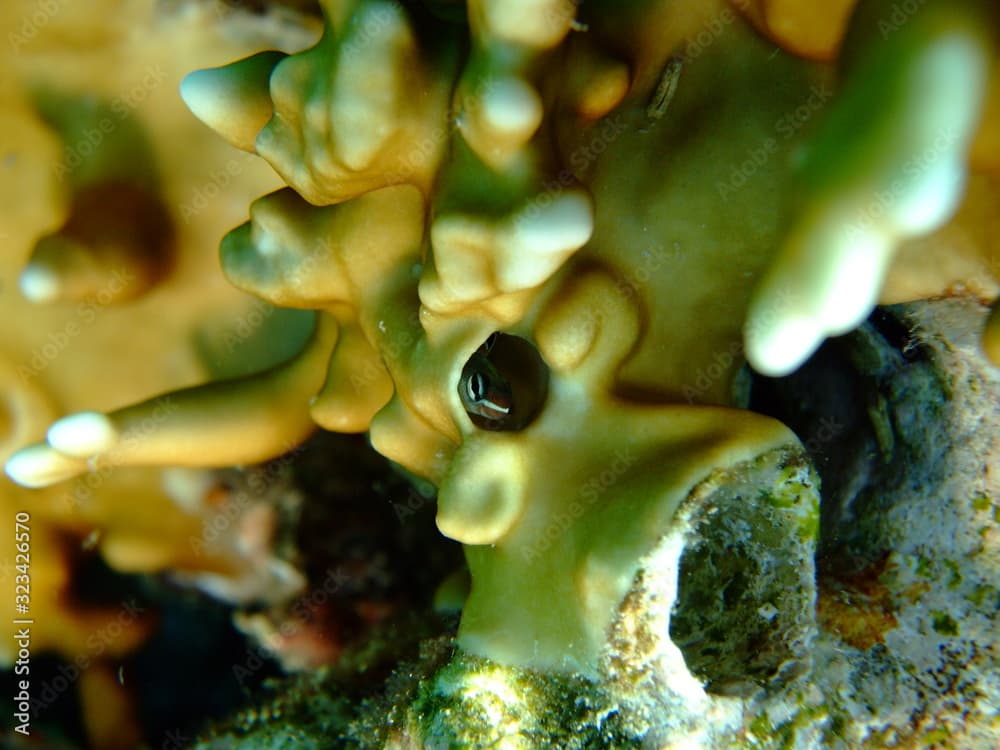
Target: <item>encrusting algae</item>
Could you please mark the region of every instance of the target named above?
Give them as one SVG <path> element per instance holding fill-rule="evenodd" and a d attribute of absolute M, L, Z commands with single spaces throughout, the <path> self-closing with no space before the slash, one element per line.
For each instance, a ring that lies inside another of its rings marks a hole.
<path fill-rule="evenodd" d="M 7 461 L 7 474 L 23 486 L 42 488 L 115 467 L 210 467 L 261 462 L 284 453 L 317 429 L 368 434 L 375 450 L 438 488 L 438 528 L 464 545 L 472 582 L 456 641 L 466 655 L 560 679 L 647 684 L 680 728 L 676 736 L 716 746 L 704 715 L 738 735 L 745 703 L 759 689 L 786 690 L 809 671 L 818 493 L 799 440 L 785 424 L 747 409 L 749 370 L 780 377 L 798 369 L 826 340 L 861 326 L 877 303 L 963 293 L 986 305 L 998 293 L 1000 161 L 1000 18 L 995 4 L 973 1 L 833 3 L 818 16 L 802 2 L 631 3 L 506 0 L 410 4 L 381 0 L 325 0 L 323 37 L 301 53 L 266 51 L 187 75 L 179 90 L 191 112 L 235 147 L 261 156 L 289 185 L 252 202 L 249 220 L 221 239 L 221 270 L 234 286 L 280 308 L 315 311 L 315 323 L 296 356 L 265 370 L 196 385 L 190 367 L 162 374 L 141 392 L 173 391 L 122 407 L 136 388 L 67 403 L 89 409 L 55 420 L 41 441 L 22 448 Z M 753 680 L 731 667 L 753 657 L 742 646 L 714 661 L 698 644 L 699 617 L 689 611 L 673 638 L 690 640 L 683 651 L 667 637 L 685 549 L 725 575 L 733 563 L 712 545 L 743 547 L 765 581 L 782 580 L 796 592 L 784 598 L 766 584 L 731 609 L 772 623 L 744 640 L 764 644 Z M 36 297 L 74 299 L 98 287 L 111 256 L 71 250 L 101 233 L 70 214 L 53 251 L 37 245 L 24 286 Z M 145 207 L 149 184 L 116 177 L 85 190 L 118 191 Z M 656 734 L 656 721 L 625 701 L 621 708 L 633 735 Z M 154 296 L 166 268 L 129 252 Z M 982 349 L 997 364 L 1000 326 L 995 310 L 985 324 Z M 210 311 L 191 305 L 170 324 L 183 332 Z M 172 242 L 181 263 L 193 237 L 180 235 Z M 133 215 L 162 221 L 156 200 Z M 203 283 L 175 270 L 169 284 Z M 218 303 L 213 280 L 199 301 Z M 781 578 L 782 559 L 803 575 Z M 179 566 L 166 549 L 155 566 Z"/>

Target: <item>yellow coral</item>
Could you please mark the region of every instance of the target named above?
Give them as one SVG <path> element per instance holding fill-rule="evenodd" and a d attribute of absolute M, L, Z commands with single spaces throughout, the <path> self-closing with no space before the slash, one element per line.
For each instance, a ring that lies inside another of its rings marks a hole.
<path fill-rule="evenodd" d="M 152 393 L 206 379 L 208 374 L 195 345 L 200 332 L 234 326 L 253 309 L 253 300 L 231 288 L 218 274 L 213 250 L 223 232 L 244 215 L 247 200 L 279 184 L 267 168 L 230 150 L 201 129 L 176 99 L 176 85 L 193 61 L 206 65 L 249 53 L 271 32 L 247 18 L 223 28 L 213 7 L 169 13 L 152 1 L 41 5 L 21 0 L 3 5 L 0 27 L 6 46 L 0 60 L 4 180 L 0 184 L 0 275 L 5 280 L 0 300 L 3 331 L 0 358 L 0 459 L 5 461 L 27 441 L 41 439 L 55 417 L 84 408 L 110 409 Z M 234 574 L 242 563 L 233 552 L 192 549 L 191 540 L 202 537 L 206 508 L 182 509 L 162 487 L 159 469 L 119 469 L 113 460 L 75 481 L 32 493 L 0 477 L 0 510 L 12 525 L 15 512 L 30 516 L 30 580 L 31 656 L 56 651 L 71 664 L 85 665 L 80 683 L 94 747 L 133 747 L 137 741 L 124 692 L 108 663 L 137 646 L 150 632 L 152 618 L 117 606 L 94 607 L 73 597 L 73 572 L 79 558 L 96 549 L 115 569 L 146 572 L 171 568 Z M 18 577 L 12 529 L 0 553 L 0 592 L 12 604 Z M 6 619 L 0 660 L 8 664 L 16 657 L 10 617 Z M 281 41 L 292 52 L 312 40 L 310 31 L 299 29 Z"/>
<path fill-rule="evenodd" d="M 733 5 L 743 11 L 759 31 L 765 34 L 784 49 L 814 59 L 828 61 L 836 58 L 850 14 L 859 0 L 836 0 L 818 5 L 800 0 L 731 0 Z"/>

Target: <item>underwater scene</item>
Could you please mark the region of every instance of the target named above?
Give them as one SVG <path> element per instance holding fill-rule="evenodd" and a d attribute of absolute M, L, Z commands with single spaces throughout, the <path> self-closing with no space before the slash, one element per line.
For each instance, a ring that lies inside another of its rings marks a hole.
<path fill-rule="evenodd" d="M 0 8 L 0 296 L 0 750 L 705 750 L 992 749 L 1000 747 L 1000 4 L 991 0 L 220 0 L 5 0 Z"/>

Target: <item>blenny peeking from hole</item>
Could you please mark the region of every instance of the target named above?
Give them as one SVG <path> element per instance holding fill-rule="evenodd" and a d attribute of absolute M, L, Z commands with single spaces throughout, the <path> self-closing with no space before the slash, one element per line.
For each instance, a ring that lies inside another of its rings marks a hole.
<path fill-rule="evenodd" d="M 527 426 L 538 413 L 545 400 L 548 383 L 548 369 L 533 345 L 528 340 L 494 331 L 465 363 L 458 386 L 458 392 L 464 408 L 474 424 L 481 429 L 495 431 L 517 431 Z"/>

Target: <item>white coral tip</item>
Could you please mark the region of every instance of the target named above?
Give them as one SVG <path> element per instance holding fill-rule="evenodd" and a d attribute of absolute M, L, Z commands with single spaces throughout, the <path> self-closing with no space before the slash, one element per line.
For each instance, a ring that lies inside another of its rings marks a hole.
<path fill-rule="evenodd" d="M 554 198 L 544 193 L 529 210 L 522 212 L 514 221 L 514 236 L 518 246 L 526 253 L 545 255 L 569 252 L 580 248 L 591 238 L 594 225 L 592 204 L 586 195 L 577 191 L 568 191 Z M 540 207 L 543 198 L 547 200 L 548 206 Z"/>
<path fill-rule="evenodd" d="M 24 297 L 33 303 L 45 303 L 50 302 L 58 298 L 60 289 L 59 277 L 50 269 L 39 265 L 29 265 L 22 272 L 19 279 L 19 287 Z"/>
<path fill-rule="evenodd" d="M 6 462 L 5 471 L 9 478 L 19 485 L 30 488 L 45 487 L 76 476 L 86 469 L 86 464 L 80 460 L 64 455 L 53 449 L 46 443 L 38 443 L 21 449 Z"/>
<path fill-rule="evenodd" d="M 745 330 L 746 355 L 751 366 L 757 371 L 765 376 L 778 377 L 789 374 L 799 366 L 818 348 L 824 337 L 823 333 L 815 322 L 804 316 L 773 317 L 766 325 L 758 323 L 758 316 L 751 315 Z"/>
<path fill-rule="evenodd" d="M 182 80 L 180 87 L 181 98 L 196 117 L 238 148 L 253 152 L 257 135 L 273 114 L 273 105 L 270 97 L 269 82 L 273 69 L 287 55 L 273 51 L 266 51 L 219 68 L 199 70 L 189 74 Z"/>
<path fill-rule="evenodd" d="M 89 411 L 71 415 L 57 421 L 50 428 L 47 434 L 48 443 L 60 453 L 79 458 L 86 458 L 107 451 L 112 448 L 117 440 L 118 434 L 111 420 L 102 413 Z"/>

